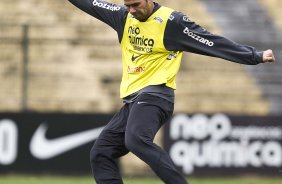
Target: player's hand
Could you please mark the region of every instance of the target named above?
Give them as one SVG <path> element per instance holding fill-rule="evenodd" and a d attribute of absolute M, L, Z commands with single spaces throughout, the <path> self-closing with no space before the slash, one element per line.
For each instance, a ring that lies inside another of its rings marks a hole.
<path fill-rule="evenodd" d="M 263 63 L 270 63 L 275 62 L 275 57 L 273 51 L 269 49 L 270 50 L 267 50 L 263 52 Z"/>

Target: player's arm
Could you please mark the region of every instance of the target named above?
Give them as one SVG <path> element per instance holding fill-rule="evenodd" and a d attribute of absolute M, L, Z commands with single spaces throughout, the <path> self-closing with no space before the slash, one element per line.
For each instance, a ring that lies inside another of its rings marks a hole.
<path fill-rule="evenodd" d="M 165 36 L 164 41 L 165 45 L 168 50 L 182 51 L 186 51 L 199 54 L 204 55 L 221 58 L 234 62 L 244 64 L 250 65 L 254 65 L 265 62 L 273 62 L 275 59 L 273 54 L 271 50 L 260 52 L 256 51 L 254 47 L 239 44 L 233 41 L 218 35 L 214 35 L 192 21 L 186 16 L 179 12 L 173 12 L 167 25 L 165 32 Z"/>
<path fill-rule="evenodd" d="M 107 24 L 117 31 L 121 40 L 122 35 L 124 26 L 127 14 L 127 8 L 124 6 L 114 4 L 100 0 L 67 0 L 70 2 L 74 5 L 88 14 L 94 17 Z"/>

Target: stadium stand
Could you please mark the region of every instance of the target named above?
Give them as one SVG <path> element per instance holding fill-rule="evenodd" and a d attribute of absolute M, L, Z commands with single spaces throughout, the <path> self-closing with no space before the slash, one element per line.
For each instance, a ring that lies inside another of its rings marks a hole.
<path fill-rule="evenodd" d="M 282 14 L 282 2 L 279 0 L 259 0 L 259 1 L 264 8 L 265 6 L 268 16 L 269 14 L 272 18 L 273 16 L 273 20 L 278 29 L 282 30 L 282 22 L 281 18 Z"/>
<path fill-rule="evenodd" d="M 1 50 L 1 74 L 6 82 L 2 84 L 1 93 L 1 105 L 0 109 L 3 111 L 20 111 L 22 108 L 21 102 L 22 94 L 22 57 L 22 47 L 23 33 L 22 24 L 29 24 L 28 40 L 29 38 L 28 63 L 29 76 L 28 81 L 28 96 L 27 102 L 28 110 L 35 111 L 70 111 L 74 112 L 79 111 L 109 112 L 116 108 L 109 97 L 107 88 L 103 87 L 101 71 L 108 74 L 117 72 L 109 72 L 115 64 L 113 58 L 120 58 L 114 32 L 103 24 L 90 18 L 90 16 L 86 16 L 81 12 L 73 8 L 67 1 L 47 0 L 41 2 L 30 0 L 24 2 L 16 0 L 17 1 L 0 1 L 1 15 L 0 23 L 1 25 L 1 47 L 6 48 Z M 105 57 L 109 55 L 110 59 Z M 8 67 L 14 67 L 9 70 Z M 105 94 L 100 96 L 96 94 Z M 119 65 L 117 70 L 120 71 Z"/>
<path fill-rule="evenodd" d="M 281 78 L 282 76 L 281 72 L 282 66 L 281 62 L 282 58 L 282 19 L 281 21 L 282 13 L 282 1 L 276 0 L 260 0 L 261 5 L 266 8 L 266 14 L 274 21 L 273 30 L 274 28 L 276 34 L 272 37 L 270 42 L 270 46 L 272 46 L 272 42 L 276 42 L 278 43 L 274 46 L 277 47 L 275 49 L 277 57 L 277 63 L 268 70 L 269 72 L 265 75 L 258 75 L 258 80 L 264 90 L 266 95 L 270 100 L 272 104 L 271 108 L 271 112 L 274 114 L 281 114 L 282 112 L 282 82 Z M 260 69 L 264 71 L 265 68 Z"/>
<path fill-rule="evenodd" d="M 31 0 L 23 2 L 19 0 L 13 1 L 4 0 L 0 2 L 1 12 L 1 46 L 6 48 L 1 53 L 2 70 L 5 71 L 5 83 L 1 91 L 2 104 L 0 110 L 5 111 L 21 111 L 22 85 L 22 49 L 21 45 L 23 35 L 21 25 L 26 24 L 30 25 L 28 37 L 30 41 L 28 55 L 29 61 L 28 65 L 29 73 L 28 83 L 27 109 L 34 111 L 92 112 L 113 112 L 121 106 L 119 98 L 119 84 L 121 73 L 120 54 L 115 32 L 103 24 L 78 10 L 74 9 L 67 1 L 47 0 L 39 1 Z M 177 112 L 204 112 L 209 113 L 220 112 L 254 114 L 264 114 L 268 112 L 268 105 L 254 83 L 244 71 L 243 67 L 226 62 L 220 62 L 216 59 L 189 54 L 185 54 L 178 78 L 178 88 L 175 108 Z M 182 0 L 175 2 L 163 0 L 159 2 L 180 11 L 186 12 L 190 18 L 212 32 L 221 33 L 210 16 L 206 14 L 206 7 L 198 1 L 192 0 L 186 1 Z M 18 67 L 14 70 L 4 69 L 9 66 Z M 232 79 L 236 85 L 228 85 Z M 259 108 L 248 108 L 255 105 Z M 235 82 L 233 74 L 237 76 Z M 117 0 L 116 3 L 123 3 Z M 11 77 L 13 82 L 9 81 Z"/>
<path fill-rule="evenodd" d="M 249 66 L 244 68 L 255 81 L 264 98 L 269 102 L 269 114 L 281 114 L 282 110 L 282 94 L 281 79 L 282 75 L 281 72 L 282 67 L 281 60 L 282 56 L 281 47 L 282 40 L 281 27 L 279 31 L 282 1 L 276 1 L 250 0 L 247 1 L 241 0 L 236 1 L 228 0 L 213 0 L 215 1 L 202 0 L 206 5 L 209 12 L 215 17 L 216 21 L 223 31 L 223 34 L 232 39 L 242 43 L 255 46 L 260 50 L 271 48 L 273 49 L 276 55 L 277 62 L 272 65 Z"/>

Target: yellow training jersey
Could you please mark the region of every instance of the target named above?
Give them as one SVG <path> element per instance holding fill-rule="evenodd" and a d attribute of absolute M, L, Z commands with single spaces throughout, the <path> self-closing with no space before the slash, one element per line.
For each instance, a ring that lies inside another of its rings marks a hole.
<path fill-rule="evenodd" d="M 142 22 L 136 19 L 129 13 L 128 13 L 124 29 L 124 31 L 121 43 L 123 71 L 122 81 L 120 87 L 120 97 L 123 98 L 145 87 L 152 85 L 167 84 L 165 85 L 176 90 L 176 85 L 175 81 L 176 75 L 179 69 L 182 56 L 182 52 L 167 51 L 164 45 L 164 34 L 167 23 L 171 14 L 175 10 L 165 7 L 161 7 L 149 17 L 146 21 Z"/>

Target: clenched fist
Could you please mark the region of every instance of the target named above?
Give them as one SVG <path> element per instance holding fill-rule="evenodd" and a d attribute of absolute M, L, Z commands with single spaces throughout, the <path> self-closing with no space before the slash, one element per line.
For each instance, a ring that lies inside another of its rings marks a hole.
<path fill-rule="evenodd" d="M 275 57 L 273 51 L 269 49 L 270 50 L 267 50 L 263 52 L 263 63 L 270 63 L 275 62 Z"/>

